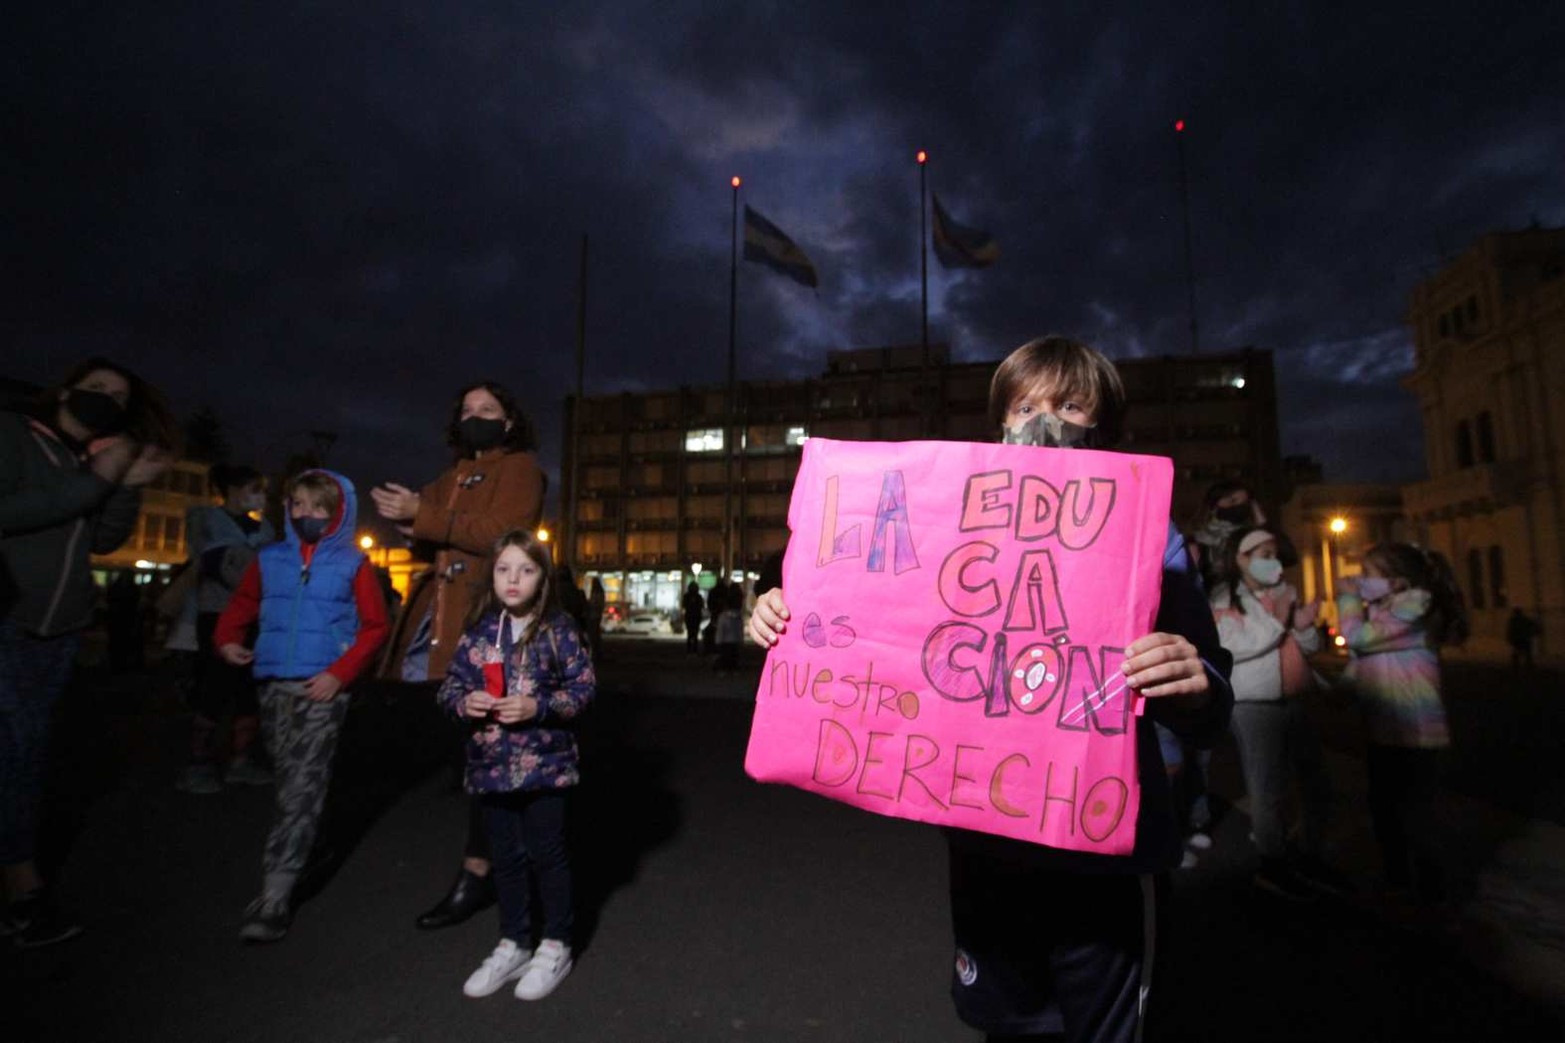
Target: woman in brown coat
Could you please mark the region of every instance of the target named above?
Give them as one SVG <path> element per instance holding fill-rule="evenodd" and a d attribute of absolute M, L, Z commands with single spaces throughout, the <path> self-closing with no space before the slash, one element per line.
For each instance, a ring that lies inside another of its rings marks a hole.
<path fill-rule="evenodd" d="M 484 564 L 497 538 L 512 528 L 534 529 L 540 520 L 546 481 L 535 457 L 532 430 L 512 395 L 498 383 L 482 382 L 466 387 L 457 397 L 448 430 L 448 442 L 458 456 L 453 466 L 419 492 L 391 483 L 370 492 L 379 513 L 415 542 L 415 554 L 432 562 L 415 580 L 395 626 L 381 673 L 386 678 L 429 685 L 432 698 L 460 636 L 469 606 L 490 582 Z M 418 927 L 430 929 L 458 924 L 494 900 L 486 835 L 472 804 L 463 867 L 448 895 L 417 919 Z"/>

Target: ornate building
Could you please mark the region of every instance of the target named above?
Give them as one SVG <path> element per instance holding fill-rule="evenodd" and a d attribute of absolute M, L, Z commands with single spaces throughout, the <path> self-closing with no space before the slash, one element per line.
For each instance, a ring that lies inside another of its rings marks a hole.
<path fill-rule="evenodd" d="M 1451 558 L 1472 611 L 1475 652 L 1503 652 L 1506 619 L 1518 607 L 1542 621 L 1541 654 L 1565 656 L 1565 410 L 1559 405 L 1565 398 L 1565 229 L 1535 229 L 1485 236 L 1413 291 L 1407 316 L 1416 344 L 1415 369 L 1404 382 L 1417 396 L 1422 413 L 1429 479 L 1404 487 L 1405 508 L 1417 539 Z"/>

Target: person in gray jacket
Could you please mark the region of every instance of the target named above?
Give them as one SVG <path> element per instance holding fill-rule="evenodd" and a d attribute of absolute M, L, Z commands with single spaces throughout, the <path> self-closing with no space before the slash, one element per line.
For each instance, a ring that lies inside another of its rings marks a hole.
<path fill-rule="evenodd" d="M 34 865 L 36 826 L 51 711 L 70 680 L 81 632 L 92 623 L 98 595 L 90 573 L 90 554 L 112 552 L 132 533 L 139 512 L 140 488 L 167 468 L 174 443 L 172 419 L 159 394 L 127 369 L 95 357 L 76 367 L 60 385 L 44 394 L 30 414 L 0 413 L 0 855 L 6 903 L 0 926 L 21 948 L 45 945 L 75 936 L 81 929 L 61 914 Z"/>

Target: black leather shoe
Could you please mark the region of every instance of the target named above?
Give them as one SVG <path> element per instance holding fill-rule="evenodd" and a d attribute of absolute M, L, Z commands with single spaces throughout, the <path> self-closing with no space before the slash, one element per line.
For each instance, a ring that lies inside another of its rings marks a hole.
<path fill-rule="evenodd" d="M 418 917 L 416 923 L 418 928 L 428 930 L 438 929 L 462 923 L 481 910 L 493 904 L 496 898 L 492 875 L 478 876 L 464 869 L 459 874 L 448 894 L 435 906 Z"/>

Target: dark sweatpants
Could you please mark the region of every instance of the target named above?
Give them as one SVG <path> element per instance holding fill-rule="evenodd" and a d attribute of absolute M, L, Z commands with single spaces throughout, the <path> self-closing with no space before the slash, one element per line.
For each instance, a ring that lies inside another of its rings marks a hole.
<path fill-rule="evenodd" d="M 950 851 L 952 917 L 956 949 L 951 991 L 960 1018 L 993 1036 L 1026 1038 L 1050 1033 L 1071 1041 L 1130 1043 L 1140 1039 L 1167 890 L 1167 875 L 1097 874 L 1041 870 L 952 843 Z"/>

